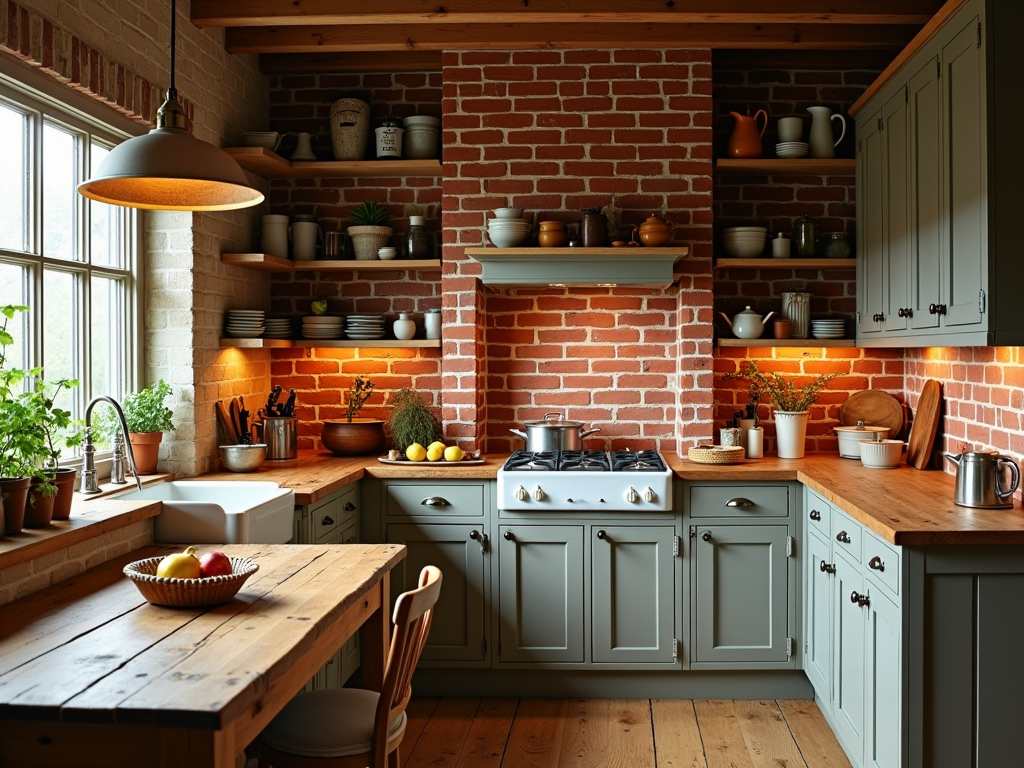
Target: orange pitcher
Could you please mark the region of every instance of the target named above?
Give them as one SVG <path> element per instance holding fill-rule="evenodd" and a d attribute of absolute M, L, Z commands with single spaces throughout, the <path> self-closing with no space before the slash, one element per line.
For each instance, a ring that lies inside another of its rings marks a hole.
<path fill-rule="evenodd" d="M 737 121 L 728 144 L 728 156 L 735 158 L 757 158 L 762 156 L 761 138 L 767 125 L 768 116 L 764 110 L 758 110 L 753 117 L 732 112 L 730 114 Z M 764 116 L 764 123 L 758 132 L 756 121 L 760 116 Z"/>

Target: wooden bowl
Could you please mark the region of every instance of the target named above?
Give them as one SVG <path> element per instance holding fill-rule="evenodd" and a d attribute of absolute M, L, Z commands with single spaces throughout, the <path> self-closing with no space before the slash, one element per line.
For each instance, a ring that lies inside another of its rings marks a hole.
<path fill-rule="evenodd" d="M 155 605 L 171 607 L 199 607 L 215 605 L 229 601 L 235 596 L 247 579 L 259 569 L 258 564 L 249 558 L 229 556 L 232 566 L 232 574 L 193 579 L 160 577 L 156 576 L 157 568 L 163 557 L 153 557 L 132 562 L 124 567 L 123 572 L 136 586 L 145 599 Z"/>

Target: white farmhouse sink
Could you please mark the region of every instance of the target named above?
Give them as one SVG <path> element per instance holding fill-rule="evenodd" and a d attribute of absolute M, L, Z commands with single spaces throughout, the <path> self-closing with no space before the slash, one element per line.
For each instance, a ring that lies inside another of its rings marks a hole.
<path fill-rule="evenodd" d="M 241 481 L 169 481 L 119 495 L 120 499 L 161 500 L 163 504 L 162 513 L 155 518 L 155 541 L 163 543 L 202 544 L 234 544 L 245 543 L 268 544 L 287 543 L 293 536 L 294 492 L 273 482 Z"/>

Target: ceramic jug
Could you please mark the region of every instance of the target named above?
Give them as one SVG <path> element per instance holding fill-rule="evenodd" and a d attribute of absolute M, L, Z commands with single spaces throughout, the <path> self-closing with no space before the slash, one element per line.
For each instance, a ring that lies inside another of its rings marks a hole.
<path fill-rule="evenodd" d="M 846 127 L 845 118 L 839 114 L 832 114 L 828 107 L 820 106 L 814 106 L 806 109 L 812 116 L 812 120 L 809 137 L 809 156 L 813 158 L 831 158 L 835 156 L 834 148 L 840 143 L 845 136 Z M 841 126 L 841 133 L 838 140 L 833 141 L 832 120 L 839 119 Z"/>
<path fill-rule="evenodd" d="M 608 221 L 601 208 L 582 208 L 583 215 L 580 226 L 581 247 L 588 248 L 604 247 L 607 245 L 608 233 L 607 229 Z"/>
<path fill-rule="evenodd" d="M 756 158 L 761 157 L 762 153 L 761 137 L 766 127 L 768 118 L 767 113 L 763 110 L 758 110 L 753 117 L 732 112 L 729 114 L 735 119 L 736 123 L 728 144 L 728 156 L 735 158 Z M 758 132 L 757 119 L 763 115 L 764 121 Z"/>
<path fill-rule="evenodd" d="M 647 218 L 645 222 L 633 230 L 633 240 L 636 241 L 639 237 L 639 242 L 648 247 L 655 247 L 662 246 L 669 242 L 671 238 L 670 224 L 663 221 L 655 215 L 653 215 Z"/>

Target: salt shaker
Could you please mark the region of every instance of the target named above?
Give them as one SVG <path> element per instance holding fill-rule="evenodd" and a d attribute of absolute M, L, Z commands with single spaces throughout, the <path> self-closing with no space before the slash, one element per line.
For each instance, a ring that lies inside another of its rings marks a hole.
<path fill-rule="evenodd" d="M 746 451 L 746 458 L 751 459 L 759 459 L 763 457 L 763 427 L 751 427 L 747 430 Z"/>

